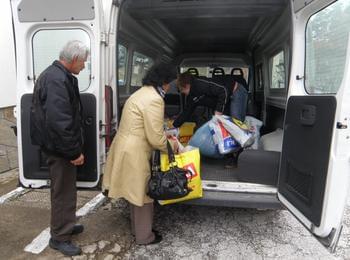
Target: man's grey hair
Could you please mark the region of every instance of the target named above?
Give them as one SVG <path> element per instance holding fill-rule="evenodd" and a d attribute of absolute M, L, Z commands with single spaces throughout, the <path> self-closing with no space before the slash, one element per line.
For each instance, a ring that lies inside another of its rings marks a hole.
<path fill-rule="evenodd" d="M 72 40 L 72 41 L 67 42 L 60 52 L 59 57 L 60 60 L 63 60 L 69 63 L 71 63 L 75 57 L 81 60 L 85 60 L 88 56 L 90 52 L 88 47 L 83 43 L 80 41 L 76 40 Z"/>

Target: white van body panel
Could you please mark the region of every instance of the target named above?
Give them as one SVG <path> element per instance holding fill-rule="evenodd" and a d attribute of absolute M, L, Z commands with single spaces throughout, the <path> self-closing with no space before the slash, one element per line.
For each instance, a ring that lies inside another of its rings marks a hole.
<path fill-rule="evenodd" d="M 0 39 L 0 65 L 1 79 L 0 92 L 4 95 L 1 95 L 0 100 L 0 108 L 12 106 L 16 105 L 16 68 L 15 59 L 14 38 L 12 22 L 11 10 L 10 1 L 3 1 L 0 11 L 0 30 L 1 34 Z"/>
<path fill-rule="evenodd" d="M 333 141 L 332 141 L 326 186 L 321 222 L 320 226 L 316 226 L 309 220 L 282 195 L 278 194 L 280 200 L 311 232 L 320 237 L 325 237 L 340 229 L 346 202 L 348 192 L 350 185 L 350 177 L 349 179 L 350 166 L 349 162 L 350 158 L 350 129 L 337 129 L 337 122 L 347 125 L 350 118 L 350 52 L 350 41 L 348 41 L 348 52 L 344 72 L 344 76 L 339 90 L 336 95 L 337 103 L 336 117 L 334 122 Z M 305 30 L 308 20 L 311 15 L 324 8 L 334 1 L 326 0 L 315 0 L 306 5 L 303 9 L 299 8 L 293 18 L 294 33 L 293 38 L 293 53 L 289 92 L 288 96 L 304 96 L 308 95 L 304 86 L 305 43 Z"/>
<path fill-rule="evenodd" d="M 101 1 L 92 1 L 95 6 L 88 6 L 96 11 L 92 20 L 81 20 L 85 17 L 77 17 L 77 20 L 71 19 L 66 21 L 62 9 L 57 10 L 62 11 L 61 15 L 53 15 L 52 18 L 46 18 L 40 21 L 38 20 L 41 14 L 40 11 L 46 10 L 45 8 L 37 10 L 38 13 L 31 18 L 21 18 L 18 14 L 18 7 L 22 4 L 20 0 L 16 0 L 12 2 L 12 9 L 15 29 L 17 57 L 17 101 L 18 111 L 21 111 L 21 97 L 25 94 L 32 94 L 34 84 L 33 80 L 32 47 L 32 39 L 37 30 L 48 29 L 52 30 L 57 29 L 82 29 L 87 33 L 90 39 L 91 49 L 91 67 L 90 84 L 89 88 L 81 93 L 86 93 L 91 94 L 96 97 L 96 107 L 101 108 L 105 107 L 101 103 L 104 97 L 104 92 L 102 86 L 104 86 L 105 74 L 100 71 L 104 71 L 102 59 L 104 56 L 104 46 L 100 44 L 101 33 L 105 31 L 104 19 L 102 12 Z M 49 180 L 37 180 L 25 178 L 23 174 L 23 159 L 21 149 L 18 149 L 19 170 L 20 181 L 24 187 L 41 187 L 49 184 Z M 97 165 L 101 165 L 101 152 L 104 156 L 104 142 L 101 140 L 99 131 L 100 119 L 102 124 L 104 123 L 104 109 L 99 109 L 96 112 L 96 139 L 98 143 L 97 148 L 97 154 L 99 154 L 97 161 Z M 78 187 L 93 187 L 97 185 L 99 178 L 95 181 L 91 182 L 77 182 Z M 22 125 L 18 123 L 18 147 L 22 148 Z M 70 1 L 52 1 L 57 3 L 61 6 L 70 6 Z M 21 122 L 21 113 L 18 113 L 17 121 Z M 32 5 L 27 8 L 37 9 L 37 6 Z M 100 174 L 100 167 L 98 167 L 98 177 Z M 30 22 L 19 22 L 24 19 Z"/>

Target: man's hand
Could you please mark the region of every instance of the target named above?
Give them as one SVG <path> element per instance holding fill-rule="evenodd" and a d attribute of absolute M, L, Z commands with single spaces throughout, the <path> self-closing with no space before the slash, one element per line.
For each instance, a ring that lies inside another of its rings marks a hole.
<path fill-rule="evenodd" d="M 84 156 L 85 155 L 81 154 L 80 155 L 77 159 L 69 161 L 73 164 L 73 165 L 78 166 L 83 164 L 84 162 Z"/>
<path fill-rule="evenodd" d="M 214 114 L 217 115 L 223 115 L 223 113 L 218 111 L 215 111 Z"/>

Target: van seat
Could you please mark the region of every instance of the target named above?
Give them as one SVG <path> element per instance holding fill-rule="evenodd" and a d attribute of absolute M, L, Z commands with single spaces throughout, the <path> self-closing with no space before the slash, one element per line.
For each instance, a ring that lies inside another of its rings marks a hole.
<path fill-rule="evenodd" d="M 280 155 L 280 152 L 271 151 L 255 150 L 244 150 L 240 155 L 238 159 L 238 166 L 239 170 L 236 176 L 239 181 L 277 186 L 278 175 Z"/>
<path fill-rule="evenodd" d="M 244 78 L 244 74 L 242 69 L 240 68 L 233 68 L 231 71 L 231 75 L 234 81 L 238 82 L 239 84 L 243 85 L 243 86 L 249 93 L 249 87 L 245 79 Z M 238 72 L 239 74 L 235 73 Z"/>
<path fill-rule="evenodd" d="M 198 69 L 193 67 L 194 68 L 188 68 L 187 71 L 188 72 L 193 75 L 195 76 L 199 76 L 199 74 Z"/>

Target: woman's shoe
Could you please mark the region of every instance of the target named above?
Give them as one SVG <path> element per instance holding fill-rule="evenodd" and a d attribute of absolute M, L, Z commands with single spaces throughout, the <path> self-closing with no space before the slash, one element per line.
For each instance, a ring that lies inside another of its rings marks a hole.
<path fill-rule="evenodd" d="M 160 235 L 160 232 L 154 229 L 152 229 L 152 232 L 156 235 Z M 131 235 L 135 237 L 135 234 L 133 234 Z"/>
<path fill-rule="evenodd" d="M 152 232 L 156 235 L 160 235 L 160 232 L 154 229 L 152 229 Z"/>
<path fill-rule="evenodd" d="M 145 245 L 149 245 L 156 244 L 162 241 L 162 237 L 159 233 L 155 233 L 155 239 L 151 242 Z"/>

